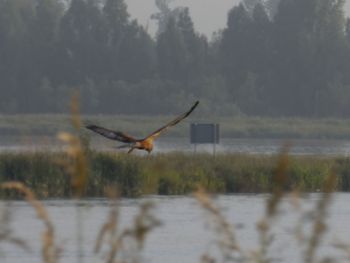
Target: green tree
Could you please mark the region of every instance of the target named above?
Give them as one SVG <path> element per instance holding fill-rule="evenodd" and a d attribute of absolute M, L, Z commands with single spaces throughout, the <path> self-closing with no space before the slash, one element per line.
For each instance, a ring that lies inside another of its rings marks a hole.
<path fill-rule="evenodd" d="M 30 43 L 32 43 L 32 60 L 35 67 L 34 68 L 38 76 L 38 80 L 48 77 L 50 79 L 57 79 L 57 73 L 61 70 L 57 62 L 59 59 L 57 52 L 58 42 L 58 33 L 60 20 L 63 15 L 63 6 L 54 0 L 38 0 L 35 9 L 35 17 L 30 32 Z"/>
<path fill-rule="evenodd" d="M 273 46 L 272 41 L 272 24 L 267 13 L 265 8 L 262 4 L 258 3 L 254 8 L 252 15 L 252 20 L 250 30 L 250 40 L 247 44 L 247 48 L 249 53 L 249 65 L 249 70 L 261 76 L 267 75 L 269 70 L 271 66 L 271 59 Z"/>
<path fill-rule="evenodd" d="M 280 2 L 284 0 L 268 0 L 266 1 L 265 2 L 265 6 L 268 12 L 269 16 L 269 17 L 273 19 L 277 13 L 278 11 L 278 7 Z"/>
<path fill-rule="evenodd" d="M 173 15 L 173 11 L 169 6 L 169 4 L 174 0 L 155 0 L 155 4 L 159 11 L 158 13 L 155 13 L 151 15 L 151 19 L 153 19 L 157 21 L 158 26 L 157 35 L 158 35 L 165 31 L 169 20 Z"/>
<path fill-rule="evenodd" d="M 117 80 L 122 79 L 122 74 L 120 69 L 122 68 L 120 57 L 123 51 L 122 50 L 123 43 L 125 43 L 126 33 L 129 22 L 129 15 L 127 11 L 127 6 L 123 0 L 107 0 L 103 8 L 103 14 L 106 26 L 107 38 L 107 48 L 109 56 L 107 57 L 105 62 L 109 72 L 108 79 L 115 79 Z"/>
<path fill-rule="evenodd" d="M 170 18 L 165 31 L 159 34 L 157 42 L 158 68 L 160 76 L 164 79 L 175 80 L 183 79 L 186 74 L 186 47 L 181 32 L 176 24 L 175 18 Z"/>
<path fill-rule="evenodd" d="M 254 10 L 256 5 L 258 4 L 262 4 L 261 0 L 243 0 L 242 2 L 244 7 L 248 13 L 252 14 Z"/>
<path fill-rule="evenodd" d="M 26 107 L 30 107 L 29 98 L 35 83 L 35 77 L 30 73 L 33 68 L 31 59 L 30 29 L 34 19 L 34 7 L 32 2 L 24 0 L 12 0 L 14 1 L 0 0 L 0 58 L 1 94 L 0 99 L 1 107 L 4 112 L 19 111 L 23 111 Z"/>
<path fill-rule="evenodd" d="M 118 64 L 119 80 L 123 80 L 131 82 L 138 82 L 153 77 L 156 65 L 155 43 L 142 26 L 138 25 L 138 24 L 134 19 L 128 26 L 125 31 L 124 39 L 121 45 L 120 50 L 120 54 L 118 58 L 114 58 Z"/>
<path fill-rule="evenodd" d="M 251 94 L 250 98 L 246 96 L 246 100 L 242 100 L 240 104 L 242 111 L 252 114 L 267 114 L 271 108 L 265 104 L 269 99 L 268 88 L 272 83 L 271 77 L 273 73 L 271 69 L 273 60 L 272 61 L 274 47 L 272 40 L 272 24 L 265 8 L 262 4 L 258 3 L 254 8 L 252 15 L 252 20 L 249 39 L 247 46 L 248 57 L 245 59 L 249 62 L 245 79 L 240 89 L 249 89 L 245 94 L 255 92 L 255 94 Z M 247 110 L 243 111 L 245 107 Z"/>
<path fill-rule="evenodd" d="M 155 55 L 155 51 L 154 42 L 144 29 L 144 28 L 135 21 L 129 21 L 129 15 L 127 11 L 127 6 L 123 0 L 107 0 L 107 1 L 103 8 L 103 13 L 107 29 L 107 47 L 110 55 L 106 61 L 111 74 L 110 79 L 118 80 L 139 81 L 145 78 L 149 78 L 154 73 Z"/>
<path fill-rule="evenodd" d="M 127 7 L 124 0 L 107 0 L 103 8 L 103 14 L 106 22 L 108 39 L 107 37 L 107 43 L 109 47 L 117 49 L 117 54 L 124 39 L 126 30 L 129 25 L 129 15 L 127 11 Z"/>
<path fill-rule="evenodd" d="M 59 22 L 63 14 L 63 6 L 58 2 L 54 0 L 37 0 L 36 9 L 36 17 L 34 27 L 35 37 L 39 43 L 40 42 L 51 44 L 57 40 L 58 34 Z"/>
<path fill-rule="evenodd" d="M 313 116 L 328 115 L 332 112 L 324 112 L 323 106 L 327 98 L 320 95 L 328 92 L 330 85 L 344 69 L 344 17 L 343 12 L 344 0 L 326 0 L 322 1 L 312 0 L 285 0 L 280 3 L 279 11 L 275 19 L 275 36 L 276 46 L 275 67 L 276 78 L 275 89 L 271 91 L 273 102 L 270 102 L 278 109 L 283 109 L 284 114 L 291 114 Z"/>
<path fill-rule="evenodd" d="M 224 30 L 220 50 L 220 59 L 224 75 L 226 78 L 228 87 L 231 92 L 232 101 L 240 107 L 245 112 L 251 114 L 261 114 L 268 108 L 263 106 L 264 97 L 266 97 L 264 87 L 268 85 L 269 81 L 271 61 L 271 51 L 272 47 L 271 38 L 271 22 L 266 12 L 264 5 L 258 1 L 253 1 L 254 5 L 251 6 L 252 10 L 248 11 L 246 7 L 242 4 L 231 9 L 228 16 L 227 28 Z"/>
<path fill-rule="evenodd" d="M 151 15 L 151 19 L 152 19 L 156 20 L 158 25 L 157 36 L 165 31 L 167 28 L 168 23 L 170 19 L 177 19 L 184 9 L 183 7 L 179 7 L 171 8 L 170 5 L 174 0 L 155 0 L 155 4 L 156 6 L 159 10 L 160 11 Z"/>
<path fill-rule="evenodd" d="M 195 32 L 192 20 L 189 14 L 188 8 L 180 8 L 177 16 L 172 16 L 169 20 L 166 29 L 158 36 L 157 43 L 158 65 L 160 76 L 164 79 L 179 81 L 188 84 L 191 79 L 198 78 L 204 71 L 203 65 L 205 64 L 207 57 L 207 40 Z"/>
<path fill-rule="evenodd" d="M 106 69 L 105 66 L 105 60 L 107 56 L 105 52 L 106 35 L 104 21 L 99 7 L 94 0 L 72 0 L 71 5 L 61 20 L 60 31 L 60 41 L 62 57 L 64 60 L 61 64 L 63 65 L 62 78 L 70 84 L 76 85 L 82 83 L 87 79 L 103 78 Z"/>
<path fill-rule="evenodd" d="M 252 19 L 242 3 L 239 5 L 231 9 L 228 15 L 227 27 L 224 29 L 219 53 L 222 71 L 227 81 L 232 97 L 236 99 L 237 92 L 239 85 L 245 82 L 245 79 L 249 70 L 249 54 L 247 47 L 250 42 L 250 32 L 252 23 Z"/>
<path fill-rule="evenodd" d="M 208 46 L 207 39 L 195 32 L 194 25 L 190 16 L 188 8 L 183 8 L 178 14 L 177 21 L 177 25 L 183 38 L 184 43 L 185 47 L 186 63 L 186 69 L 187 75 L 184 80 L 188 83 L 192 78 L 197 78 L 201 76 L 206 70 L 206 66 L 208 57 Z"/>
<path fill-rule="evenodd" d="M 349 43 L 350 43 L 350 18 L 347 18 L 346 27 L 346 37 Z"/>

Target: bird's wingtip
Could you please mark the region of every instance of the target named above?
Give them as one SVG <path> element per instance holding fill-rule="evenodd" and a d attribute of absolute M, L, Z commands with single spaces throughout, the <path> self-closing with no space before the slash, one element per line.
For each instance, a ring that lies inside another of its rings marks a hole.
<path fill-rule="evenodd" d="M 197 106 L 199 104 L 199 100 L 197 100 L 193 105 L 189 111 L 188 114 L 192 112 Z"/>
<path fill-rule="evenodd" d="M 197 107 L 199 103 L 199 101 L 198 99 L 192 107 L 193 109 Z"/>

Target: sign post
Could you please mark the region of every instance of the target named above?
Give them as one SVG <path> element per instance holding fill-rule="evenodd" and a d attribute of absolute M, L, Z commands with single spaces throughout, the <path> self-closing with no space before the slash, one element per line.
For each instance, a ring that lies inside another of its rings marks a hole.
<path fill-rule="evenodd" d="M 196 153 L 197 148 L 197 144 L 213 144 L 213 153 L 215 157 L 216 151 L 216 144 L 219 144 L 219 124 L 205 123 L 191 123 L 190 130 L 190 140 L 191 144 L 194 144 L 194 149 Z"/>

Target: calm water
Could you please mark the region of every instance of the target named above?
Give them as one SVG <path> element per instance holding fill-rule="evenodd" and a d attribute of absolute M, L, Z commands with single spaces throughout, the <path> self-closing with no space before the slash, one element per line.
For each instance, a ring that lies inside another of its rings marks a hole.
<path fill-rule="evenodd" d="M 155 229 L 149 234 L 142 257 L 142 262 L 165 263 L 191 263 L 200 261 L 200 256 L 207 252 L 218 256 L 218 251 L 215 245 L 216 236 L 213 225 L 206 213 L 201 209 L 196 200 L 190 197 L 165 197 L 155 196 L 138 199 L 122 199 L 120 206 L 121 227 L 130 226 L 134 217 L 137 213 L 140 203 L 151 200 L 155 205 L 154 215 L 162 221 L 162 226 Z M 63 250 L 61 261 L 65 263 L 78 262 L 105 262 L 100 255 L 94 255 L 93 250 L 95 241 L 101 226 L 106 220 L 110 207 L 110 202 L 104 199 L 80 201 L 81 218 L 79 227 L 83 229 L 83 246 L 80 261 L 78 260 L 79 250 L 77 244 L 77 207 L 75 201 L 61 200 L 53 200 L 44 202 L 55 225 L 56 240 Z M 288 197 L 284 200 L 280 209 L 279 219 L 273 223 L 273 229 L 274 237 L 270 255 L 278 262 L 302 262 L 300 249 L 295 237 L 295 226 L 302 221 L 306 232 L 310 231 L 309 217 L 305 217 L 305 223 L 300 216 L 313 207 L 322 195 L 317 193 L 303 197 L 298 211 Z M 29 254 L 14 246 L 0 243 L 0 262 L 10 263 L 19 262 L 36 263 L 40 262 L 40 234 L 43 229 L 43 225 L 36 217 L 31 207 L 22 201 L 0 202 L 0 211 L 4 211 L 4 207 L 9 207 L 11 218 L 9 226 L 13 231 L 15 236 L 22 238 L 29 244 L 32 250 Z M 215 202 L 221 209 L 227 220 L 235 226 L 237 238 L 242 247 L 248 251 L 258 248 L 258 237 L 256 229 L 256 222 L 263 217 L 266 195 L 226 195 L 215 198 Z M 330 226 L 324 239 L 319 255 L 337 256 L 341 254 L 330 244 L 335 241 L 342 240 L 350 244 L 350 194 L 338 193 L 334 197 L 327 221 Z"/>
<path fill-rule="evenodd" d="M 333 155 L 350 156 L 350 141 L 344 140 L 339 140 L 297 139 L 293 140 L 273 139 L 222 139 L 215 149 L 216 153 L 237 153 L 260 154 L 271 154 L 278 153 L 282 145 L 287 142 L 291 144 L 290 154 L 313 155 L 311 154 L 322 155 Z M 28 137 L 0 136 L 0 152 L 8 151 L 15 152 L 27 151 L 46 150 L 61 150 L 63 145 L 55 138 L 39 136 L 35 137 Z M 187 138 L 174 138 L 160 137 L 155 143 L 154 153 L 159 153 L 175 151 L 188 152 L 205 152 L 212 153 L 214 149 L 212 145 L 199 145 L 196 147 L 190 144 Z M 115 142 L 101 137 L 94 137 L 91 141 L 91 147 L 98 150 L 116 151 L 113 147 L 119 144 Z"/>

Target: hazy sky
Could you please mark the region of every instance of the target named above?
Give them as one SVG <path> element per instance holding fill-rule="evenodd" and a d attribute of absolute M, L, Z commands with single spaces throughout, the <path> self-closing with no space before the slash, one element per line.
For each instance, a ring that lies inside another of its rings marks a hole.
<path fill-rule="evenodd" d="M 196 30 L 210 37 L 214 31 L 224 28 L 226 24 L 228 11 L 235 5 L 241 1 L 239 0 L 174 0 L 171 6 L 188 6 L 190 9 L 190 13 L 195 25 Z M 148 31 L 153 35 L 157 28 L 155 21 L 150 19 L 150 14 L 157 12 L 157 8 L 154 4 L 155 0 L 125 0 L 128 6 L 128 10 L 132 17 L 137 19 L 142 25 L 148 26 Z M 346 12 L 349 17 L 350 14 L 350 0 L 346 0 Z"/>

